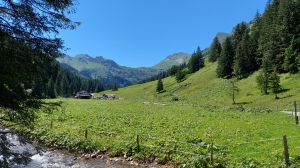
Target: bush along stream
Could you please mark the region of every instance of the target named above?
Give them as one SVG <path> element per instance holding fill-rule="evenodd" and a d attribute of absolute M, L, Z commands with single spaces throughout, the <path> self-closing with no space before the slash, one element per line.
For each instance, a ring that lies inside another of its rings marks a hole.
<path fill-rule="evenodd" d="M 48 167 L 55 168 L 65 168 L 70 167 L 74 168 L 95 167 L 127 168 L 135 168 L 144 167 L 141 165 L 139 165 L 127 159 L 113 158 L 109 158 L 105 155 L 103 155 L 103 151 L 97 151 L 93 153 L 87 154 L 75 155 L 77 154 L 71 154 L 67 151 L 61 150 L 56 149 L 58 148 L 48 148 L 39 146 L 36 142 L 30 143 L 30 141 L 22 136 L 19 135 L 7 128 L 0 126 L 0 167 L 7 168 L 5 167 L 19 168 L 23 167 L 34 168 L 39 167 L 44 168 Z"/>

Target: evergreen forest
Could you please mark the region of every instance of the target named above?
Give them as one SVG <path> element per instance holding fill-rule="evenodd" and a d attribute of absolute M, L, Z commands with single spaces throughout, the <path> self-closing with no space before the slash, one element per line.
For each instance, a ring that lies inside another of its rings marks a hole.
<path fill-rule="evenodd" d="M 78 92 L 82 90 L 84 90 L 91 93 L 97 93 L 104 90 L 104 86 L 96 79 L 89 79 L 85 77 L 82 77 L 77 74 L 72 72 L 68 69 L 63 68 L 59 66 L 56 66 L 58 67 L 54 69 L 49 76 L 49 81 L 46 83 L 42 82 L 44 81 L 36 80 L 34 81 L 25 85 L 25 89 L 33 96 L 39 98 L 43 98 L 70 97 L 74 97 L 74 95 Z"/>
<path fill-rule="evenodd" d="M 273 0 L 275 1 L 268 0 L 265 11 L 262 15 L 257 11 L 253 20 L 249 24 L 242 22 L 235 26 L 232 36 L 227 38 L 220 49 L 220 45 L 215 39 L 212 43 L 208 60 L 211 62 L 218 61 L 218 66 L 216 71 L 219 78 L 230 78 L 235 77 L 239 79 L 247 77 L 255 71 L 261 69 L 261 77 L 268 82 L 271 78 L 271 74 L 275 72 L 276 74 L 286 73 L 290 73 L 294 74 L 299 72 L 300 46 L 300 1 L 280 0 Z"/>

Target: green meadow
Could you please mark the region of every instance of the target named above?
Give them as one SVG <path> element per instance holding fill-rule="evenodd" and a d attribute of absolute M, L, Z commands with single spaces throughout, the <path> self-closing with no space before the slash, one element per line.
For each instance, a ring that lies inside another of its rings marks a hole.
<path fill-rule="evenodd" d="M 299 75 L 293 75 L 285 74 L 281 75 L 281 85 L 283 89 L 279 95 L 279 99 L 274 99 L 274 94 L 262 95 L 256 85 L 255 79 L 257 72 L 245 79 L 238 81 L 237 85 L 241 91 L 235 97 L 236 104 L 233 105 L 229 90 L 230 84 L 227 80 L 216 78 L 215 72 L 216 64 L 206 63 L 205 67 L 194 74 L 190 74 L 183 82 L 177 83 L 175 77 L 163 78 L 164 92 L 160 93 L 155 92 L 157 81 L 121 88 L 117 92 L 107 91 L 95 93 L 95 97 L 107 93 L 117 94 L 117 100 L 77 99 L 54 99 L 45 101 L 63 101 L 62 109 L 49 114 L 41 113 L 34 129 L 20 128 L 26 134 L 37 141 L 41 142 L 53 147 L 64 148 L 74 151 L 87 153 L 100 150 L 111 156 L 131 156 L 140 162 L 146 163 L 155 162 L 162 164 L 171 163 L 179 167 L 280 167 L 285 165 L 283 150 L 283 135 L 287 135 L 290 158 L 292 165 L 300 164 L 299 126 L 295 124 L 295 118 L 291 115 L 286 114 L 280 111 L 292 111 L 294 101 L 299 102 Z M 179 101 L 173 101 L 171 94 L 178 94 Z"/>

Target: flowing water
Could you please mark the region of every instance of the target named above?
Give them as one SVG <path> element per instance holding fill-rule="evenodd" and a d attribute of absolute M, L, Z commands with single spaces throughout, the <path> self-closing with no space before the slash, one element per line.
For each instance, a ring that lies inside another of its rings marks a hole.
<path fill-rule="evenodd" d="M 134 163 L 118 161 L 117 157 L 114 159 L 106 158 L 97 158 L 87 159 L 80 157 L 73 157 L 75 156 L 58 150 L 48 151 L 40 147 L 36 147 L 25 140 L 21 137 L 12 132 L 8 129 L 0 126 L 0 137 L 1 148 L 0 155 L 0 162 L 4 162 L 4 158 L 8 163 L 9 167 L 16 168 L 69 168 L 131 168 L 141 168 L 146 166 L 141 166 Z M 3 145 L 3 137 L 7 143 L 6 146 L 8 146 L 6 151 L 10 151 L 5 153 Z"/>

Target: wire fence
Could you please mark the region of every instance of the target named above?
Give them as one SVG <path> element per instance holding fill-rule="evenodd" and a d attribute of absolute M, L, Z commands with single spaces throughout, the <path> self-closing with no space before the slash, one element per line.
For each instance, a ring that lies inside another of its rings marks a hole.
<path fill-rule="evenodd" d="M 171 151 L 174 153 L 193 156 L 211 156 L 210 151 L 210 147 L 218 146 L 211 144 L 213 140 L 206 144 L 201 147 L 201 142 L 189 142 L 184 139 L 168 139 L 149 134 L 143 133 L 132 132 L 124 133 L 124 131 L 114 130 L 97 130 L 93 128 L 89 128 L 85 126 L 69 125 L 69 128 L 76 131 L 79 137 L 84 137 L 87 139 L 92 138 L 96 139 L 100 139 L 104 137 L 116 137 L 112 141 L 119 143 L 133 144 L 132 145 L 156 149 L 162 149 Z M 272 137 L 274 138 L 260 139 L 252 139 L 248 141 L 234 142 L 228 142 L 228 144 L 222 147 L 226 147 L 222 151 L 230 153 L 238 153 L 242 151 L 247 153 L 247 156 L 252 155 L 270 155 L 270 153 L 284 153 L 284 146 L 283 137 Z M 294 142 L 288 144 L 290 150 L 294 154 L 300 155 L 300 147 L 293 140 L 300 140 L 300 136 L 287 136 L 287 140 Z M 264 151 L 254 151 L 253 146 L 249 146 L 252 144 L 257 145 L 264 143 L 272 142 L 273 146 L 269 144 Z M 202 147 L 207 148 L 208 153 L 202 153 L 195 150 L 198 146 L 200 148 Z M 203 107 L 205 106 L 190 104 L 177 104 L 180 106 L 192 106 Z M 165 105 L 167 104 L 161 103 L 153 103 L 153 105 Z M 139 135 L 139 141 L 135 138 Z M 294 112 L 290 111 L 289 114 L 294 114 Z M 51 120 L 51 129 L 53 124 Z M 288 115 L 289 118 L 292 115 Z M 227 149 L 229 147 L 232 149 Z"/>
<path fill-rule="evenodd" d="M 185 155 L 194 156 L 204 156 L 208 157 L 211 155 L 207 149 L 208 153 L 199 152 L 195 152 L 197 147 L 202 148 L 218 147 L 210 143 L 199 140 L 199 142 L 190 142 L 182 140 L 167 139 L 148 134 L 144 134 L 140 133 L 140 134 L 129 133 L 127 134 L 123 133 L 119 133 L 115 131 L 107 131 L 91 129 L 82 128 L 78 126 L 70 126 L 71 130 L 78 132 L 78 136 L 85 137 L 86 139 L 91 138 L 96 138 L 94 139 L 110 136 L 117 137 L 113 139 L 118 143 L 132 144 L 134 146 L 144 147 L 172 151 L 173 153 L 177 153 Z M 272 142 L 275 145 L 271 147 L 268 145 L 266 150 L 262 151 L 257 151 L 251 152 L 253 145 L 251 146 L 251 150 L 248 150 L 247 155 L 249 156 L 253 155 L 254 156 L 260 154 L 260 155 L 264 154 L 269 155 L 272 153 L 283 153 L 284 145 L 282 137 L 276 137 L 272 138 L 247 141 L 237 142 L 231 142 L 227 144 L 227 147 L 231 147 L 234 149 L 228 149 L 224 148 L 221 152 L 234 152 L 238 153 L 238 152 L 247 150 L 247 146 L 251 144 L 260 144 Z M 300 153 L 300 146 L 295 145 L 296 143 L 294 142 L 288 145 L 291 151 L 295 151 L 292 153 Z M 300 140 L 300 136 L 287 136 L 288 141 L 296 141 Z M 137 135 L 139 137 L 137 140 Z M 218 148 L 222 148 L 221 146 Z"/>

